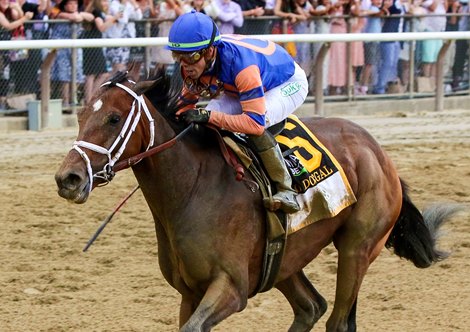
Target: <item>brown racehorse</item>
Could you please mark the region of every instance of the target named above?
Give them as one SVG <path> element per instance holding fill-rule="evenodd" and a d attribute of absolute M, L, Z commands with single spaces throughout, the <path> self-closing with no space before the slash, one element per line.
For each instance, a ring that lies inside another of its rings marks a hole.
<path fill-rule="evenodd" d="M 227 165 L 221 154 L 212 130 L 202 128 L 190 131 L 171 147 L 141 159 L 132 168 L 155 221 L 158 246 L 159 265 L 165 278 L 182 296 L 179 319 L 181 331 L 207 331 L 227 317 L 246 308 L 248 298 L 254 296 L 260 279 L 265 240 L 265 214 L 260 193 L 251 191 L 244 182 L 236 180 L 232 168 Z M 294 319 L 289 331 L 310 331 L 326 310 L 328 305 L 301 270 L 319 254 L 322 249 L 332 242 L 338 251 L 337 285 L 334 308 L 327 322 L 326 331 L 355 331 L 357 297 L 363 279 L 369 266 L 379 254 L 383 247 L 394 248 L 396 254 L 411 261 L 419 268 L 425 268 L 447 256 L 435 248 L 438 228 L 456 211 L 452 206 L 434 206 L 421 214 L 413 204 L 391 160 L 377 142 L 361 127 L 343 118 L 302 119 L 338 160 L 345 172 L 358 201 L 333 218 L 316 222 L 288 237 L 283 261 L 274 286 L 284 294 L 293 309 Z M 172 140 L 185 126 L 174 119 L 181 81 L 160 74 L 152 80 L 135 84 L 132 80 L 133 73 L 120 73 L 98 90 L 91 102 L 78 114 L 79 132 L 77 140 L 55 176 L 60 196 L 75 203 L 84 203 L 95 185 L 112 180 L 113 165 L 145 151 L 151 146 L 158 146 Z"/>

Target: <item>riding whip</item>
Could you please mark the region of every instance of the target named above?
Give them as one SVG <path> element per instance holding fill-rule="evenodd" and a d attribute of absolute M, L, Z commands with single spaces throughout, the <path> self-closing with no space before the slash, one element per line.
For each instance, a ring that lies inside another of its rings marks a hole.
<path fill-rule="evenodd" d="M 130 191 L 120 202 L 115 208 L 111 214 L 105 219 L 92 237 L 87 243 L 82 252 L 86 252 L 89 247 L 90 247 L 113 217 L 126 202 L 139 188 L 139 185 L 138 185 Z"/>

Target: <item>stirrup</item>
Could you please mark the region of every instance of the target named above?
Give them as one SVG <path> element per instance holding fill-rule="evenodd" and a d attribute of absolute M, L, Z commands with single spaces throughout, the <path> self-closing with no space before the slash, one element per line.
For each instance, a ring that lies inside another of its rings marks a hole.
<path fill-rule="evenodd" d="M 273 212 L 280 209 L 286 213 L 294 213 L 299 211 L 300 207 L 296 199 L 294 194 L 282 195 L 286 192 L 279 192 L 273 196 L 272 199 L 269 197 L 263 198 L 264 207 Z"/>

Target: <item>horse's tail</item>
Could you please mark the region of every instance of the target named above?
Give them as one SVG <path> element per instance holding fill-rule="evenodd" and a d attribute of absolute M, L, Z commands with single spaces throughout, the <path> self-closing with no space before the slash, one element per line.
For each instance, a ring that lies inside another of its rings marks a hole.
<path fill-rule="evenodd" d="M 421 268 L 425 268 L 435 263 L 448 257 L 449 253 L 441 251 L 436 248 L 436 243 L 439 236 L 439 228 L 453 215 L 461 209 L 456 205 L 436 205 L 425 209 L 422 214 L 413 203 L 408 195 L 408 188 L 402 179 L 400 179 L 403 199 L 401 211 L 398 219 L 386 243 L 387 248 L 394 247 L 394 253 L 401 257 L 413 262 L 416 267 Z"/>

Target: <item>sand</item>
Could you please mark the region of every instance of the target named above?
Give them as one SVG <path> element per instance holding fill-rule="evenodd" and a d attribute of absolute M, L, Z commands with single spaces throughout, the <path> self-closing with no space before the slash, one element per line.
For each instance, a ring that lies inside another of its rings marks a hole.
<path fill-rule="evenodd" d="M 20 131 L 0 134 L 0 204 L 2 231 L 0 235 L 0 304 L 0 331 L 177 331 L 180 295 L 167 284 L 159 271 L 154 226 L 140 191 L 135 194 L 115 217 L 87 253 L 82 252 L 83 247 L 102 221 L 137 183 L 129 170 L 121 172 L 110 185 L 95 190 L 85 205 L 73 205 L 58 197 L 53 176 L 75 138 L 77 128 L 36 132 Z M 455 111 L 347 117 L 369 129 L 394 160 L 401 176 L 410 184 L 413 201 L 421 208 L 433 202 L 461 203 L 466 209 L 444 226 L 446 233 L 439 242 L 441 247 L 452 252 L 448 259 L 427 269 L 422 270 L 384 250 L 367 274 L 360 292 L 357 313 L 359 331 L 468 331 L 470 324 L 470 156 L 470 110 Z M 289 304 L 276 289 L 250 299 L 247 309 L 223 321 L 214 331 L 286 331 L 293 318 Z M 306 274 L 328 301 L 329 310 L 313 330 L 322 331 L 333 306 L 337 252 L 330 246 L 305 268 Z"/>

